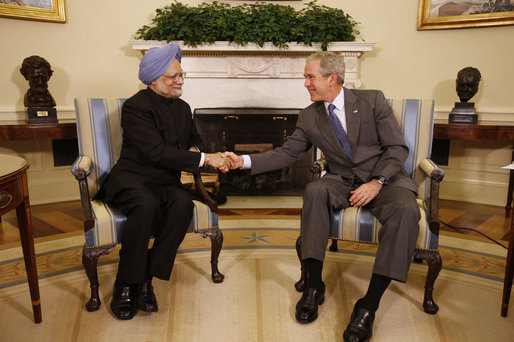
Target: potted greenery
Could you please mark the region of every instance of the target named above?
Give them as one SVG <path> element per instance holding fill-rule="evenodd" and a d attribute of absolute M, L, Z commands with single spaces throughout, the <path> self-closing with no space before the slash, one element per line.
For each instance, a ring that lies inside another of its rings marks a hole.
<path fill-rule="evenodd" d="M 300 10 L 296 10 L 290 6 L 267 3 L 256 3 L 233 6 L 215 1 L 211 3 L 203 3 L 195 7 L 185 5 L 177 1 L 163 8 L 157 9 L 151 25 L 145 25 L 136 32 L 135 38 L 139 40 L 176 41 L 183 41 L 185 45 L 194 47 L 198 45 L 220 41 L 226 41 L 244 46 L 250 43 L 255 43 L 262 47 L 266 42 L 270 42 L 277 47 L 284 49 L 288 48 L 288 42 L 302 43 L 310 47 L 314 43 L 321 43 L 321 50 L 327 50 L 328 44 L 335 41 L 350 42 L 355 41 L 358 34 L 357 23 L 352 17 L 341 10 L 319 5 L 313 0 Z"/>

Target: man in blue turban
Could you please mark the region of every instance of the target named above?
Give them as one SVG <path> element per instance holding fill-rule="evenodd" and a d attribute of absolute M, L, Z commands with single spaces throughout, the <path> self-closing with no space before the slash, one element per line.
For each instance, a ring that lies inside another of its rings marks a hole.
<path fill-rule="evenodd" d="M 162 47 L 154 47 L 149 49 L 143 57 L 139 66 L 139 78 L 144 84 L 149 85 L 165 73 L 175 59 L 180 63 L 182 58 L 180 46 L 175 43 L 170 43 Z"/>
<path fill-rule="evenodd" d="M 184 238 L 193 214 L 193 195 L 182 187 L 180 180 L 181 171 L 197 172 L 200 166 L 209 165 L 227 172 L 229 160 L 222 158 L 220 153 L 210 154 L 200 152 L 203 145 L 195 127 L 190 106 L 180 98 L 185 75 L 181 67 L 181 50 L 178 44 L 172 42 L 162 47 L 149 49 L 142 59 L 139 68 L 139 79 L 148 87 L 126 100 L 122 108 L 121 124 L 123 133 L 123 142 L 119 159 L 96 197 L 104 200 L 127 216 L 123 232 L 119 264 L 111 304 L 112 313 L 121 320 L 131 319 L 138 311 L 154 312 L 159 310 L 151 282 L 153 277 L 169 281 L 178 247 Z M 151 235 L 155 236 L 153 248 L 147 249 Z"/>

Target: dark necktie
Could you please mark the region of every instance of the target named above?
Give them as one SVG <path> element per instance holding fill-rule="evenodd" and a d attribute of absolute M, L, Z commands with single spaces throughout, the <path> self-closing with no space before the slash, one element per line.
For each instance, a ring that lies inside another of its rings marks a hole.
<path fill-rule="evenodd" d="M 331 123 L 337 138 L 341 145 L 348 158 L 353 162 L 353 158 L 349 141 L 348 136 L 340 121 L 337 116 L 334 112 L 335 106 L 334 104 L 329 104 L 328 108 L 329 116 Z"/>

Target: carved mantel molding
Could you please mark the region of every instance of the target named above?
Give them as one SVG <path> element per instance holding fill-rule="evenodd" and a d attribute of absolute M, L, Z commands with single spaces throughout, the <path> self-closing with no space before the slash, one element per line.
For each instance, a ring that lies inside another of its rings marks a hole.
<path fill-rule="evenodd" d="M 267 42 L 262 48 L 252 42 L 245 46 L 241 46 L 222 41 L 211 44 L 200 45 L 196 47 L 185 46 L 182 41 L 176 42 L 181 46 L 183 55 L 189 57 L 183 61 L 183 69 L 187 71 L 189 78 L 259 78 L 282 79 L 303 79 L 303 71 L 306 57 L 316 51 L 320 51 L 320 45 L 307 46 L 303 44 L 289 43 L 289 49 L 280 49 Z M 334 42 L 329 45 L 328 51 L 339 53 L 345 57 L 346 68 L 345 77 L 345 86 L 349 88 L 357 88 L 361 87 L 360 72 L 360 57 L 364 52 L 371 51 L 375 43 L 361 42 Z M 144 53 L 148 48 L 166 45 L 166 41 L 153 41 L 133 40 L 129 42 L 134 49 Z"/>

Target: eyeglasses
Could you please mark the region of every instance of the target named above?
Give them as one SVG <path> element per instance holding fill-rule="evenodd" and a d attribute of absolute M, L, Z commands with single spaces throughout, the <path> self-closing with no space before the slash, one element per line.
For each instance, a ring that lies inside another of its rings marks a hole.
<path fill-rule="evenodd" d="M 166 74 L 162 75 L 165 77 L 169 80 L 176 81 L 180 78 L 184 79 L 186 76 L 186 72 L 179 72 L 181 73 L 173 72 L 175 73 Z"/>

